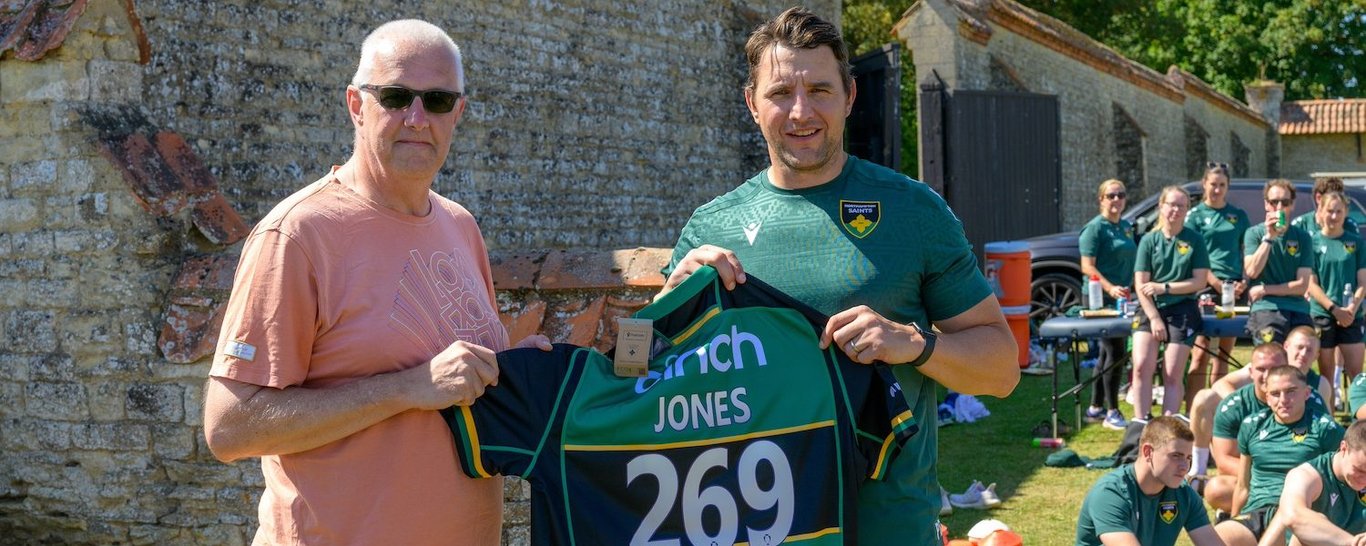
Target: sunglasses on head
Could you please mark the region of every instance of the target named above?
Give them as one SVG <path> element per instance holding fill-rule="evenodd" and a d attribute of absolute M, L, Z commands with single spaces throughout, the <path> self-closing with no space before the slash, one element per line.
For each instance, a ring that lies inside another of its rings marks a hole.
<path fill-rule="evenodd" d="M 1295 200 L 1288 198 L 1283 199 L 1266 199 L 1266 202 L 1274 206 L 1292 206 Z"/>
<path fill-rule="evenodd" d="M 1207 172 L 1221 172 L 1225 174 L 1229 172 L 1227 163 L 1224 163 L 1211 161 L 1207 161 L 1206 166 Z"/>
<path fill-rule="evenodd" d="M 389 110 L 397 110 L 406 109 L 417 96 L 421 96 L 423 108 L 428 112 L 435 114 L 443 114 L 451 112 L 463 94 L 459 92 L 436 90 L 419 91 L 396 85 L 383 85 L 363 84 L 358 88 L 374 93 L 378 99 L 380 105 Z"/>
<path fill-rule="evenodd" d="M 1104 194 L 1104 197 L 1109 200 L 1123 199 L 1127 197 L 1127 192 L 1114 192 L 1110 193 Z"/>

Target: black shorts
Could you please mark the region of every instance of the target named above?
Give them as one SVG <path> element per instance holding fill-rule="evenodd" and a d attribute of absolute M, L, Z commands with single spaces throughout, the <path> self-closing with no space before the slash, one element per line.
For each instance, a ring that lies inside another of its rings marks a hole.
<path fill-rule="evenodd" d="M 1273 518 L 1275 511 L 1275 506 L 1267 506 L 1251 512 L 1246 512 L 1232 519 L 1248 528 L 1259 542 L 1266 530 L 1267 523 Z"/>
<path fill-rule="evenodd" d="M 1328 349 L 1343 345 L 1362 343 L 1366 335 L 1366 329 L 1363 325 L 1363 321 L 1360 316 L 1350 325 L 1346 327 L 1339 326 L 1334 318 L 1326 316 L 1313 316 L 1312 320 L 1321 342 L 1321 349 Z"/>
<path fill-rule="evenodd" d="M 1253 340 L 1255 345 L 1271 342 L 1279 344 L 1283 343 L 1290 330 L 1300 325 L 1313 326 L 1313 322 L 1308 314 L 1294 311 L 1266 310 L 1259 310 L 1250 312 L 1246 325 L 1246 331 Z"/>
<path fill-rule="evenodd" d="M 1187 299 L 1182 301 L 1158 308 L 1159 314 L 1166 325 L 1168 330 L 1168 342 L 1191 346 L 1195 336 L 1203 330 L 1203 322 L 1196 300 Z M 1140 310 L 1136 313 L 1132 327 L 1135 332 L 1150 330 L 1151 324 L 1146 315 Z"/>

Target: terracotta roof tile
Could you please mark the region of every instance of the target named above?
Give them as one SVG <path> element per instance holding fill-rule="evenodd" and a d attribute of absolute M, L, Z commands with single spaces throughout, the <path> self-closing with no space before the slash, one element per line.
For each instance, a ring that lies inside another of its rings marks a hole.
<path fill-rule="evenodd" d="M 1322 100 L 1289 101 L 1282 104 L 1280 122 L 1278 130 L 1281 135 L 1366 133 L 1366 99 L 1332 99 Z"/>
<path fill-rule="evenodd" d="M 0 55 L 12 49 L 17 60 L 34 61 L 42 58 L 45 54 L 61 45 L 79 17 L 84 13 L 89 0 L 7 0 L 0 4 Z"/>

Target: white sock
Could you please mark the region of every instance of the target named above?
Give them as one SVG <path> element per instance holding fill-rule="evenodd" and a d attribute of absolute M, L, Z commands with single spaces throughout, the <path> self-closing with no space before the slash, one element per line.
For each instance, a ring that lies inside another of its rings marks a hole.
<path fill-rule="evenodd" d="M 1204 475 L 1207 470 L 1207 463 L 1209 452 L 1209 447 L 1195 447 L 1193 450 L 1193 463 L 1187 475 L 1195 476 L 1198 475 Z"/>

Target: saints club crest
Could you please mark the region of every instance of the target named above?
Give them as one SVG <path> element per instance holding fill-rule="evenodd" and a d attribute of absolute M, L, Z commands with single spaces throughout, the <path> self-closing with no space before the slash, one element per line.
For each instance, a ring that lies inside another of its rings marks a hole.
<path fill-rule="evenodd" d="M 1159 504 L 1158 514 L 1164 522 L 1169 524 L 1174 521 L 1178 514 L 1178 503 L 1175 501 L 1164 501 Z"/>
<path fill-rule="evenodd" d="M 875 230 L 880 221 L 880 202 L 851 201 L 840 200 L 840 216 L 842 225 L 849 234 L 859 239 L 866 237 Z"/>

